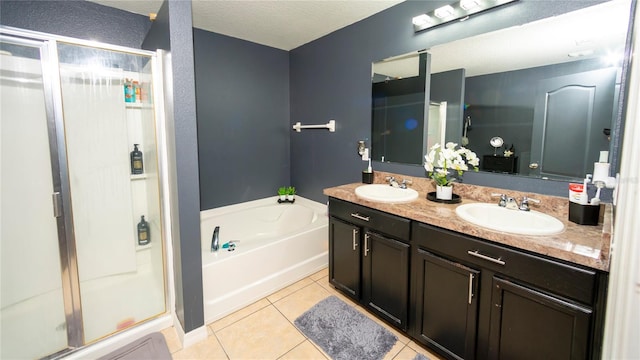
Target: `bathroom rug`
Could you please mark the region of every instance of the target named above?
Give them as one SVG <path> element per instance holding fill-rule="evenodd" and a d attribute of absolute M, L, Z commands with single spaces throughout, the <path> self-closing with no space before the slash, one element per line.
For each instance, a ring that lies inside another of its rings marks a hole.
<path fill-rule="evenodd" d="M 314 305 L 293 322 L 303 334 L 324 350 L 325 353 L 335 360 L 367 360 L 382 359 L 388 353 L 398 340 L 396 336 L 380 325 L 335 296 L 331 296 Z"/>
<path fill-rule="evenodd" d="M 155 332 L 144 337 L 134 341 L 98 359 L 99 360 L 169 360 L 173 358 L 170 353 L 164 337 L 161 333 Z"/>

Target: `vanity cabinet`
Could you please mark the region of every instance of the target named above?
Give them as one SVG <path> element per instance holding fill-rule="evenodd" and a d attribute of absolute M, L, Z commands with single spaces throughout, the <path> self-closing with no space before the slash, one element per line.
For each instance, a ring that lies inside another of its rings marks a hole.
<path fill-rule="evenodd" d="M 410 250 L 409 239 L 411 222 L 407 219 L 336 199 L 329 198 L 329 281 L 335 287 L 399 329 L 406 331 L 408 327 L 409 281 L 409 266 Z"/>
<path fill-rule="evenodd" d="M 412 273 L 414 277 L 412 285 L 412 335 L 416 340 L 453 359 L 578 359 L 599 358 L 599 351 L 604 310 L 606 275 L 590 269 L 540 256 L 421 223 L 414 223 L 412 235 Z"/>
<path fill-rule="evenodd" d="M 412 273 L 414 277 L 413 296 L 414 322 L 412 331 L 415 338 L 420 342 L 458 359 L 474 359 L 476 347 L 476 331 L 478 320 L 478 287 L 480 270 L 434 254 L 418 246 L 414 251 L 412 259 L 413 266 Z"/>

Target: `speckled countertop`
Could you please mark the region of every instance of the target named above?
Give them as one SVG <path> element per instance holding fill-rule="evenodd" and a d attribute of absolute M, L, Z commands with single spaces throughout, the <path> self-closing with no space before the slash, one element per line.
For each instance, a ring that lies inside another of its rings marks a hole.
<path fill-rule="evenodd" d="M 358 198 L 355 194 L 355 188 L 363 184 L 355 183 L 324 189 L 325 195 L 354 203 L 421 222 L 525 250 L 582 265 L 599 270 L 609 271 L 610 244 L 612 236 L 612 204 L 603 204 L 598 226 L 578 225 L 568 220 L 568 198 L 507 190 L 459 183 L 454 185 L 454 193 L 461 196 L 463 202 L 456 204 L 444 204 L 426 200 L 426 194 L 435 190 L 433 182 L 426 178 L 421 178 L 383 172 L 375 172 L 374 183 L 385 183 L 386 176 L 393 176 L 400 181 L 406 179 L 414 182 L 409 186 L 419 192 L 419 200 L 403 204 L 388 204 L 368 201 Z M 554 216 L 564 223 L 566 229 L 561 233 L 555 235 L 535 236 L 517 235 L 486 229 L 464 221 L 456 215 L 455 208 L 461 204 L 477 202 L 497 203 L 497 198 L 490 197 L 492 193 L 503 193 L 519 199 L 523 196 L 541 200 L 540 204 L 530 203 L 532 209 Z"/>

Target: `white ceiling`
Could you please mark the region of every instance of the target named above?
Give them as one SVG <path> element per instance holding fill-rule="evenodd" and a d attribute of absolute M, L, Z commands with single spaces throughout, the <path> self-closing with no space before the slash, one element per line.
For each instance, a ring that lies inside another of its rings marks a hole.
<path fill-rule="evenodd" d="M 405 0 L 192 0 L 193 27 L 288 51 L 324 36 L 330 33 L 359 21 L 399 3 Z M 163 1 L 159 0 L 89 0 L 96 3 L 143 15 L 157 13 Z"/>

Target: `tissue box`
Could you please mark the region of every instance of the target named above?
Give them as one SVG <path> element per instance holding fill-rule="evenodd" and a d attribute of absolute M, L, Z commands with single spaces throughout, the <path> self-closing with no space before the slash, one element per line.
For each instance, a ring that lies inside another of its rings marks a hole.
<path fill-rule="evenodd" d="M 573 202 L 569 202 L 569 221 L 582 225 L 598 225 L 600 213 L 600 209 L 601 205 L 583 205 Z"/>

